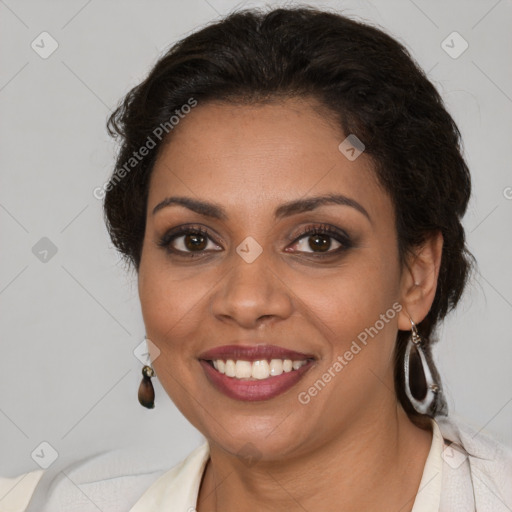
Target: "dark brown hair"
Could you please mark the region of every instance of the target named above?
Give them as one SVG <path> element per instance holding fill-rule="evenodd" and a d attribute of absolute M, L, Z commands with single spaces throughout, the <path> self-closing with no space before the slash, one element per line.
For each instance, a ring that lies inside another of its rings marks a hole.
<path fill-rule="evenodd" d="M 439 230 L 445 238 L 436 294 L 431 309 L 418 328 L 427 345 L 427 354 L 430 361 L 434 327 L 459 301 L 467 280 L 473 259 L 466 247 L 461 219 L 466 210 L 471 190 L 470 174 L 461 152 L 460 133 L 436 89 L 400 43 L 379 29 L 332 12 L 305 7 L 283 9 L 238 11 L 192 34 L 171 47 L 156 63 L 145 80 L 131 90 L 108 120 L 109 133 L 121 141 L 115 170 L 106 189 L 104 211 L 107 225 L 113 244 L 138 271 L 144 235 L 149 178 L 164 138 L 155 137 L 155 128 L 165 126 L 172 135 L 171 117 L 192 99 L 200 104 L 215 100 L 249 104 L 290 97 L 314 97 L 334 115 L 345 135 L 354 134 L 365 144 L 365 151 L 373 160 L 377 178 L 394 203 L 401 264 L 409 251 L 422 244 L 430 234 Z M 402 364 L 409 331 L 399 331 L 397 338 L 395 379 L 397 396 L 410 416 L 417 416 L 404 392 Z M 125 164 L 149 139 L 153 140 L 155 147 L 128 170 Z M 447 411 L 442 397 L 434 414 Z"/>

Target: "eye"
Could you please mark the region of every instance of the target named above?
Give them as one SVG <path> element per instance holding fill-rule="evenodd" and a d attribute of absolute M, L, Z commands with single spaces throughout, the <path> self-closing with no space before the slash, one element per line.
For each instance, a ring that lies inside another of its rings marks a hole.
<path fill-rule="evenodd" d="M 194 227 L 181 227 L 168 231 L 158 242 L 158 246 L 165 248 L 171 253 L 187 255 L 193 256 L 193 253 L 200 253 L 222 250 L 211 238 L 207 230 L 201 227 L 196 226 Z"/>
<path fill-rule="evenodd" d="M 336 254 L 348 249 L 352 244 L 348 235 L 341 230 L 325 225 L 320 225 L 306 228 L 295 241 L 292 249 L 307 253 L 319 254 L 319 256 Z"/>

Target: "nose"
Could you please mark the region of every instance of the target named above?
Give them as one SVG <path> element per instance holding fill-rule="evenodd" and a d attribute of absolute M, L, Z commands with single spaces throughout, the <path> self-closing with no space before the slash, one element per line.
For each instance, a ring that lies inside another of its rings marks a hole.
<path fill-rule="evenodd" d="M 212 299 L 211 308 L 213 315 L 221 321 L 235 323 L 243 328 L 250 329 L 256 328 L 262 323 L 270 323 L 287 318 L 292 314 L 293 306 L 291 291 L 272 267 L 264 252 L 254 261 L 249 264 L 235 253 L 233 257 L 233 265 Z"/>

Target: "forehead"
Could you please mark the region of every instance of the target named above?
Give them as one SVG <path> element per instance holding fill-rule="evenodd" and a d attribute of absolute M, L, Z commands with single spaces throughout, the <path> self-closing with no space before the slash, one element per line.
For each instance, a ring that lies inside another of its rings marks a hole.
<path fill-rule="evenodd" d="M 389 199 L 378 183 L 369 157 L 363 153 L 354 160 L 348 159 L 338 148 L 347 136 L 316 102 L 302 99 L 289 99 L 284 101 L 255 105 L 238 105 L 226 103 L 201 103 L 179 121 L 167 144 L 162 147 L 152 173 L 148 202 L 148 211 L 169 194 L 212 199 L 231 208 L 251 214 L 255 208 L 275 207 L 284 202 L 319 194 L 340 193 L 352 197 L 377 215 L 380 207 L 389 208 Z"/>

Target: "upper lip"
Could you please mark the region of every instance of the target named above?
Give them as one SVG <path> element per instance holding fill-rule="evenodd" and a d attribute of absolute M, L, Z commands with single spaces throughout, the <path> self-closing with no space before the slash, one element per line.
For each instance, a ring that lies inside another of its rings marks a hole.
<path fill-rule="evenodd" d="M 279 346 L 268 344 L 260 344 L 258 345 L 227 345 L 215 347 L 200 354 L 198 359 L 209 360 L 245 360 L 249 361 L 279 359 L 303 360 L 316 358 L 312 355 L 290 350 Z"/>

